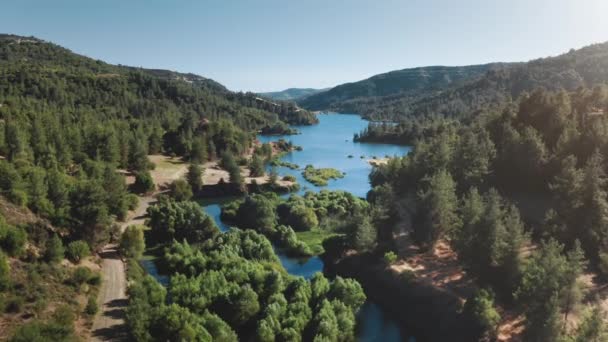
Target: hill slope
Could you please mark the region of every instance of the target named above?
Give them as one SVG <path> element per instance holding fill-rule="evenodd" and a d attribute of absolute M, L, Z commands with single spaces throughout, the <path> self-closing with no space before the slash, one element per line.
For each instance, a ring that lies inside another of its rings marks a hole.
<path fill-rule="evenodd" d="M 272 92 L 260 93 L 260 95 L 274 100 L 280 100 L 287 101 L 300 100 L 312 95 L 328 90 L 329 88 L 322 89 L 306 88 L 290 88 L 282 91 Z"/>
<path fill-rule="evenodd" d="M 25 97 L 63 106 L 69 103 L 60 103 L 64 100 L 82 107 L 90 105 L 97 108 L 101 106 L 121 107 L 132 114 L 139 111 L 161 111 L 165 109 L 184 113 L 192 111 L 209 119 L 232 118 L 236 124 L 246 129 L 256 129 L 266 124 L 272 124 L 278 120 L 314 123 L 316 119 L 311 113 L 304 111 L 296 111 L 296 105 L 285 102 L 278 106 L 258 106 L 256 101 L 251 101 L 252 95 L 230 92 L 222 85 L 210 79 L 194 74 L 155 69 L 146 69 L 110 64 L 77 54 L 63 47 L 32 37 L 23 37 L 5 34 L 0 34 L 0 65 L 6 71 L 0 78 L 0 97 Z M 91 93 L 104 93 L 99 99 L 93 99 Z M 58 94 L 68 96 L 60 100 Z M 147 106 L 162 107 L 153 109 Z"/>
<path fill-rule="evenodd" d="M 421 96 L 438 91 L 474 78 L 482 76 L 488 70 L 500 67 L 500 64 L 486 64 L 458 67 L 434 66 L 399 70 L 377 75 L 361 81 L 340 85 L 326 91 L 308 97 L 299 101 L 302 106 L 314 110 L 324 110 L 349 111 L 358 108 L 358 102 L 362 103 L 368 99 L 373 99 L 391 96 L 413 100 Z"/>
<path fill-rule="evenodd" d="M 485 68 L 464 67 L 466 71 L 456 82 L 449 82 L 427 77 L 415 77 L 414 69 L 421 72 L 427 68 L 410 69 L 394 72 L 395 77 L 387 77 L 393 73 L 379 75 L 363 81 L 339 86 L 300 101 L 303 107 L 315 110 L 329 110 L 355 112 L 374 119 L 401 119 L 408 116 L 435 115 L 460 116 L 504 102 L 540 87 L 550 90 L 564 89 L 570 91 L 582 87 L 591 87 L 608 81 L 608 42 L 589 46 L 554 57 L 542 58 L 523 63 L 497 64 L 489 64 Z M 381 86 L 382 92 L 377 89 L 384 78 L 391 80 L 391 86 Z"/>

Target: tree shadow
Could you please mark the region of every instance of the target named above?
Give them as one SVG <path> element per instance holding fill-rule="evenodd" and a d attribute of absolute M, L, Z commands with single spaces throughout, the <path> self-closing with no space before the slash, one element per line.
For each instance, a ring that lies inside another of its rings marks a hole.
<path fill-rule="evenodd" d="M 113 249 L 109 249 L 101 251 L 99 254 L 100 257 L 106 259 L 121 259 L 118 251 L 117 248 L 111 248 Z"/>
<path fill-rule="evenodd" d="M 98 329 L 92 332 L 92 335 L 103 341 L 127 341 L 127 328 L 125 324 L 116 325 L 111 327 Z"/>
<path fill-rule="evenodd" d="M 128 300 L 126 299 L 117 299 L 113 300 L 107 304 L 105 305 L 110 308 L 126 307 L 128 303 Z"/>

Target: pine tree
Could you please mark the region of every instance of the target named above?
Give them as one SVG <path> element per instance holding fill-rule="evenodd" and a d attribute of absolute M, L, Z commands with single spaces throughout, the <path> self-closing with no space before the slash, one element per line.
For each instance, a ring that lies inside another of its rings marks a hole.
<path fill-rule="evenodd" d="M 190 186 L 193 194 L 198 194 L 202 189 L 203 185 L 203 181 L 202 174 L 203 176 L 203 171 L 199 164 L 193 163 L 188 167 L 187 179 Z"/>
<path fill-rule="evenodd" d="M 458 204 L 458 199 L 456 195 L 456 185 L 451 176 L 446 170 L 441 170 L 426 180 L 427 184 L 427 189 L 419 195 L 421 204 L 418 210 L 418 219 L 414 228 L 414 232 L 417 240 L 426 246 L 432 248 L 437 241 L 445 234 L 459 229 L 460 221 L 457 214 Z"/>
<path fill-rule="evenodd" d="M 264 163 L 262 159 L 256 154 L 254 154 L 251 161 L 249 166 L 250 170 L 251 177 L 259 177 L 264 176 L 265 171 L 264 168 Z"/>

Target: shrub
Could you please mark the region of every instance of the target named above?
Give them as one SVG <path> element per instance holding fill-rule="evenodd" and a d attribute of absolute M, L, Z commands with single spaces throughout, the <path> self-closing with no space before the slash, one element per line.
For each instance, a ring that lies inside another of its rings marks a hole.
<path fill-rule="evenodd" d="M 393 251 L 389 251 L 384 254 L 384 259 L 385 263 L 389 265 L 393 263 L 397 260 L 397 255 Z"/>
<path fill-rule="evenodd" d="M 127 202 L 127 208 L 130 210 L 134 210 L 138 207 L 139 203 L 139 198 L 137 195 L 133 194 L 127 194 L 126 200 Z"/>
<path fill-rule="evenodd" d="M 90 255 L 90 249 L 88 244 L 85 241 L 80 240 L 74 241 L 67 245 L 66 253 L 67 257 L 74 263 L 78 263 L 84 258 Z"/>
<path fill-rule="evenodd" d="M 27 239 L 27 234 L 24 229 L 7 225 L 5 225 L 4 236 L 0 236 L 0 247 L 8 254 L 12 256 L 18 256 L 22 254 L 24 249 L 25 243 Z"/>
<path fill-rule="evenodd" d="M 81 285 L 87 283 L 93 278 L 95 274 L 89 268 L 85 267 L 78 267 L 73 271 L 71 279 L 72 284 L 77 285 Z"/>
<path fill-rule="evenodd" d="M 296 177 L 292 175 L 285 175 L 282 179 L 285 181 L 294 182 L 296 181 Z"/>
<path fill-rule="evenodd" d="M 3 289 L 9 288 L 8 287 L 10 283 L 10 268 L 7 257 L 1 252 L 0 253 L 0 290 L 5 290 Z"/>
<path fill-rule="evenodd" d="M 52 238 L 47 241 L 45 254 L 45 258 L 48 262 L 52 263 L 56 263 L 61 261 L 64 257 L 65 251 L 62 241 L 55 233 Z"/>
<path fill-rule="evenodd" d="M 480 337 L 485 336 L 492 340 L 495 337 L 496 329 L 501 318 L 499 313 L 496 310 L 494 306 L 494 295 L 487 290 L 481 289 L 466 301 L 463 309 L 463 313 L 474 325 L 478 329 L 477 332 Z"/>
<path fill-rule="evenodd" d="M 186 201 L 192 198 L 193 192 L 190 184 L 183 179 L 179 179 L 170 184 L 170 194 L 175 200 L 180 201 Z"/>
<path fill-rule="evenodd" d="M 133 185 L 133 190 L 137 193 L 143 193 L 145 194 L 153 192 L 155 188 L 154 182 L 149 172 L 147 171 L 138 172 L 135 176 L 135 182 Z"/>
<path fill-rule="evenodd" d="M 85 313 L 89 315 L 95 315 L 98 311 L 98 305 L 95 297 L 94 296 L 90 296 L 88 299 L 87 304 L 85 308 Z"/>
<path fill-rule="evenodd" d="M 605 277 L 608 277 L 608 253 L 602 252 L 599 255 L 599 265 L 598 265 L 601 272 Z"/>
<path fill-rule="evenodd" d="M 93 286 L 97 286 L 101 284 L 101 275 L 98 273 L 93 273 L 89 278 L 87 281 L 88 284 Z"/>
<path fill-rule="evenodd" d="M 9 194 L 9 200 L 13 203 L 19 206 L 24 206 L 26 205 L 28 201 L 27 194 L 25 191 L 16 189 L 11 189 L 10 193 Z"/>
<path fill-rule="evenodd" d="M 120 248 L 122 254 L 129 258 L 133 258 L 137 259 L 140 258 L 145 248 L 144 234 L 142 226 L 133 225 L 127 227 L 123 233 L 121 237 L 119 248 Z"/>

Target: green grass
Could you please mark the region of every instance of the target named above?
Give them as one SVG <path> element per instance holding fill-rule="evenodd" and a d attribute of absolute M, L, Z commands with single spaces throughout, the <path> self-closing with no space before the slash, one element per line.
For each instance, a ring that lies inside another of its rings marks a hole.
<path fill-rule="evenodd" d="M 336 235 L 336 233 L 330 232 L 325 231 L 317 229 L 312 230 L 303 232 L 296 232 L 297 238 L 307 244 L 310 248 L 314 255 L 323 254 L 324 250 L 322 245 L 324 240 Z"/>
<path fill-rule="evenodd" d="M 302 174 L 305 179 L 309 182 L 317 186 L 327 186 L 329 179 L 336 179 L 344 177 L 344 173 L 336 169 L 332 168 L 315 168 L 311 165 L 307 165 Z"/>

